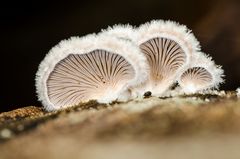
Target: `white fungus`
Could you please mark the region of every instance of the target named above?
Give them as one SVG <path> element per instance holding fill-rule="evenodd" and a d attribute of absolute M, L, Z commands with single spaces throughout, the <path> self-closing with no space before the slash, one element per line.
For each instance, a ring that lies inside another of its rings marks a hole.
<path fill-rule="evenodd" d="M 136 36 L 136 31 L 133 26 L 129 25 L 130 24 L 124 25 L 120 24 L 118 25 L 110 26 L 106 29 L 102 29 L 100 33 L 99 34 L 99 35 L 103 35 L 114 36 L 121 39 L 132 41 Z"/>
<path fill-rule="evenodd" d="M 134 87 L 144 82 L 148 75 L 146 61 L 145 57 L 140 53 L 140 50 L 129 42 L 108 36 L 103 36 L 90 35 L 81 38 L 75 37 L 61 41 L 58 45 L 52 48 L 40 65 L 36 78 L 36 86 L 39 100 L 42 102 L 46 110 L 54 110 L 75 105 L 81 102 L 86 102 L 92 99 L 102 103 L 108 103 L 118 99 L 123 99 L 127 100 L 129 98 L 126 92 L 128 87 Z"/>
<path fill-rule="evenodd" d="M 147 58 L 150 69 L 148 80 L 142 88 L 143 92 L 147 91 L 151 91 L 154 96 L 162 96 L 176 80 L 176 79 L 188 65 L 190 61 L 189 60 L 192 54 L 196 53 L 200 48 L 199 43 L 191 32 L 186 26 L 170 21 L 164 21 L 160 20 L 156 21 L 155 20 L 148 23 L 141 25 L 137 30 L 137 35 L 133 40 L 140 48 L 142 52 Z"/>
<path fill-rule="evenodd" d="M 214 89 L 212 88 L 218 89 L 219 85 L 224 82 L 223 77 L 223 71 L 220 66 L 217 66 L 211 58 L 205 54 L 201 52 L 198 52 L 192 56 L 190 61 L 191 61 L 188 68 L 181 75 L 178 80 L 178 82 L 184 93 L 197 93 L 197 92 L 209 89 Z"/>
<path fill-rule="evenodd" d="M 144 93 L 150 91 L 153 96 L 160 96 L 162 97 L 175 95 L 179 95 L 183 93 L 194 93 L 215 91 L 223 81 L 223 71 L 220 66 L 216 65 L 210 57 L 201 52 L 199 43 L 191 31 L 185 26 L 172 21 L 154 20 L 144 24 L 137 28 L 130 25 L 115 25 L 99 32 L 101 33 L 88 35 L 84 37 L 75 37 L 62 41 L 50 50 L 40 65 L 36 77 L 36 85 L 38 97 L 47 111 L 55 110 L 71 106 L 91 100 L 96 100 L 101 103 L 109 103 L 115 100 L 122 101 L 126 101 L 132 98 L 143 97 Z M 180 86 L 171 88 L 177 81 Z M 237 88 L 238 96 L 240 96 L 240 90 Z"/>

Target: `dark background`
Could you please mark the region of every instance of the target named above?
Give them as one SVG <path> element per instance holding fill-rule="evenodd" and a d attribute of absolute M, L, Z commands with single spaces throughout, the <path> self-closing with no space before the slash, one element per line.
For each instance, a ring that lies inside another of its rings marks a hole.
<path fill-rule="evenodd" d="M 18 2 L 10 1 L 0 4 L 0 20 L 1 42 L 0 46 L 1 62 L 1 68 L 0 107 L 0 111 L 6 111 L 25 106 L 34 105 L 41 106 L 36 97 L 34 80 L 38 65 L 49 50 L 61 40 L 73 36 L 80 36 L 99 31 L 107 26 L 119 23 L 137 25 L 153 19 L 169 19 L 174 20 L 186 25 L 191 29 L 201 43 L 203 51 L 211 55 L 217 64 L 223 65 L 226 76 L 226 82 L 220 89 L 233 90 L 240 86 L 240 6 L 238 0 L 140 0 L 127 0 L 109 1 L 105 0 L 85 1 L 72 1 L 48 1 Z"/>

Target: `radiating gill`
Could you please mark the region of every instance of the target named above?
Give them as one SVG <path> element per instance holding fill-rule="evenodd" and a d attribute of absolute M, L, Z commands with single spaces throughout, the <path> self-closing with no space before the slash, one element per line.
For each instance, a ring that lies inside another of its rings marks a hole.
<path fill-rule="evenodd" d="M 81 102 L 87 101 L 91 99 L 96 99 L 103 98 L 111 92 L 117 92 L 125 85 L 127 81 L 133 79 L 135 75 L 133 67 L 121 56 L 104 50 L 95 50 L 91 52 L 84 54 L 71 54 L 57 64 L 54 69 L 51 73 L 47 81 L 48 94 L 50 100 L 55 106 L 60 107 L 67 105 L 75 105 Z"/>
<path fill-rule="evenodd" d="M 201 67 L 194 67 L 187 69 L 181 76 L 179 82 L 180 85 L 186 93 L 195 93 L 195 92 L 200 90 L 206 88 L 211 85 L 213 78 L 211 74 L 205 68 Z"/>
<path fill-rule="evenodd" d="M 145 42 L 140 45 L 140 48 L 147 58 L 148 63 L 150 67 L 149 83 L 151 83 L 152 87 L 157 87 L 161 85 L 165 82 L 169 80 L 171 80 L 171 78 L 175 76 L 177 70 L 182 66 L 183 66 L 186 60 L 186 55 L 182 48 L 181 48 L 179 44 L 172 40 L 165 38 L 158 37 L 149 40 Z"/>

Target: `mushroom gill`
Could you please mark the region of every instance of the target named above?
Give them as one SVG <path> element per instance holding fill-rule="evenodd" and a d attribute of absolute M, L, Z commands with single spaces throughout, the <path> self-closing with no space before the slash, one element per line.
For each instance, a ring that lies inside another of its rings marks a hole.
<path fill-rule="evenodd" d="M 97 36 L 95 35 L 89 35 L 81 38 L 75 37 L 61 42 L 56 46 L 52 48 L 40 65 L 36 77 L 36 85 L 38 97 L 43 104 L 46 110 L 50 111 L 67 107 L 79 104 L 81 102 L 86 102 L 90 100 L 96 100 L 101 103 L 109 103 L 115 100 L 128 100 L 131 96 L 128 88 L 137 86 L 146 80 L 148 73 L 146 69 L 147 68 L 146 59 L 140 52 L 139 48 L 128 41 L 123 40 L 108 36 L 102 35 Z"/>
<path fill-rule="evenodd" d="M 184 92 L 187 93 L 195 93 L 200 90 L 207 88 L 212 82 L 213 78 L 211 74 L 205 68 L 201 67 L 194 67 L 187 69 L 181 76 L 179 82 L 180 86 L 182 87 Z"/>
<path fill-rule="evenodd" d="M 46 110 L 51 111 L 79 104 L 81 102 L 86 102 L 90 100 L 96 100 L 101 103 L 109 103 L 113 101 L 126 101 L 133 98 L 142 97 L 148 94 L 155 96 L 165 96 L 169 94 L 190 93 L 194 93 L 213 88 L 218 88 L 219 84 L 223 82 L 223 71 L 220 66 L 217 66 L 211 58 L 200 51 L 200 47 L 199 43 L 191 31 L 185 26 L 172 21 L 154 20 L 136 28 L 130 25 L 115 25 L 104 30 L 98 34 L 93 34 L 82 37 L 75 37 L 62 41 L 57 45 L 51 49 L 39 66 L 36 76 L 36 88 L 39 101 L 41 101 Z M 180 87 L 172 87 L 178 82 Z"/>
<path fill-rule="evenodd" d="M 142 25 L 138 28 L 137 33 L 136 39 L 132 40 L 138 45 L 142 52 L 146 56 L 150 70 L 147 83 L 143 86 L 144 92 L 150 91 L 156 96 L 162 96 L 176 80 L 178 76 L 184 69 L 188 65 L 190 56 L 199 49 L 199 45 L 193 34 L 184 26 L 170 21 L 164 21 L 161 20 L 157 21 L 152 21 L 148 23 Z"/>
<path fill-rule="evenodd" d="M 80 101 L 84 102 L 88 101 L 92 99 L 101 100 L 99 101 L 106 99 L 107 96 L 112 96 L 114 92 L 119 92 L 126 84 L 130 80 L 134 78 L 135 72 L 132 65 L 121 56 L 117 54 L 103 50 L 94 50 L 92 52 L 80 55 L 76 54 L 71 54 L 57 64 L 47 80 L 47 84 L 49 99 L 56 107 L 62 107 L 65 105 L 77 105 Z"/>
<path fill-rule="evenodd" d="M 186 61 L 186 55 L 180 46 L 174 41 L 169 39 L 163 38 L 153 38 L 141 44 L 140 47 L 142 51 L 145 55 L 150 66 L 150 70 L 149 79 L 150 82 L 152 87 L 158 87 L 162 84 L 165 84 L 169 82 L 169 81 L 176 72 L 181 66 L 183 66 Z"/>
<path fill-rule="evenodd" d="M 212 58 L 202 52 L 199 52 L 192 55 L 188 68 L 179 76 L 178 81 L 179 84 L 181 88 L 184 93 L 196 93 L 200 91 L 203 91 L 208 89 L 217 88 L 219 87 L 219 84 L 224 82 L 223 77 L 224 77 L 223 72 L 223 71 L 220 66 L 216 65 L 212 59 Z"/>

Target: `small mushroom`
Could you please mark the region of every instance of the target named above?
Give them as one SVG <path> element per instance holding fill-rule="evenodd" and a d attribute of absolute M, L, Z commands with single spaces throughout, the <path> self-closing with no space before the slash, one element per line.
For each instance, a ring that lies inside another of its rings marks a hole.
<path fill-rule="evenodd" d="M 239 97 L 240 99 L 240 87 L 236 89 L 237 97 Z"/>
<path fill-rule="evenodd" d="M 218 88 L 220 83 L 223 83 L 223 71 L 220 66 L 217 66 L 212 60 L 212 59 L 203 53 L 201 52 L 200 52 L 196 54 L 191 58 L 191 62 L 189 68 L 185 70 L 178 80 L 178 82 L 184 93 L 195 93 L 209 89 Z"/>
<path fill-rule="evenodd" d="M 150 71 L 146 84 L 142 86 L 143 92 L 151 91 L 154 96 L 162 96 L 176 80 L 178 76 L 185 68 L 189 64 L 189 60 L 192 54 L 196 52 L 200 49 L 199 43 L 189 29 L 186 28 L 186 26 L 170 21 L 155 20 L 148 23 L 142 25 L 137 29 L 136 38 L 134 36 L 133 40 L 139 47 L 147 59 Z"/>
<path fill-rule="evenodd" d="M 145 57 L 140 52 L 139 48 L 127 41 L 108 36 L 100 35 L 102 36 L 89 35 L 81 38 L 75 37 L 61 41 L 58 45 L 52 48 L 40 65 L 36 77 L 36 85 L 38 97 L 43 104 L 46 110 L 51 111 L 79 104 L 81 102 L 86 102 L 90 100 L 96 100 L 101 103 L 108 103 L 120 99 L 128 99 L 128 88 L 136 86 L 140 84 L 146 80 L 148 72 L 146 70 L 147 66 Z"/>

